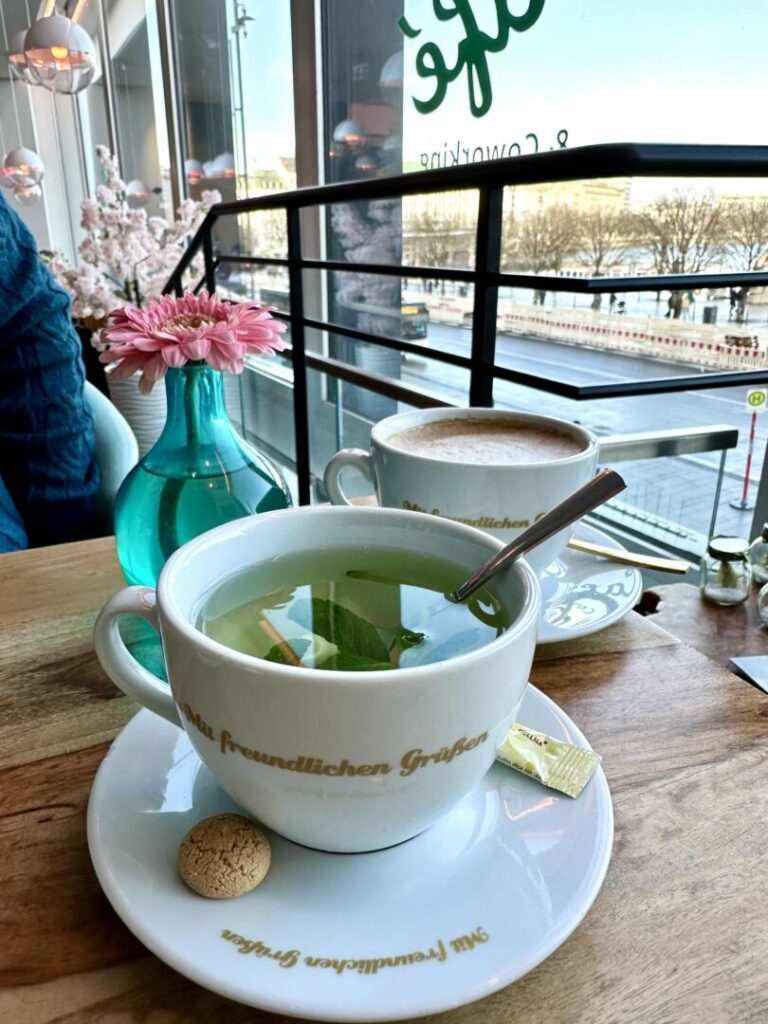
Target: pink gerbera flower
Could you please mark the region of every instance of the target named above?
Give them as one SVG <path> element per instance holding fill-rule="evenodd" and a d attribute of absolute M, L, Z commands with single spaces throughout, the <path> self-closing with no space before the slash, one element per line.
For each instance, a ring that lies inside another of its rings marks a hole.
<path fill-rule="evenodd" d="M 168 367 L 180 367 L 190 362 L 205 362 L 215 369 L 237 373 L 243 370 L 245 354 L 272 354 L 286 347 L 280 336 L 286 326 L 271 316 L 271 309 L 253 302 L 229 303 L 205 292 L 195 295 L 188 292 L 181 299 L 166 296 L 143 309 L 127 306 L 110 312 L 108 325 L 102 330 L 101 339 L 108 347 L 99 357 L 101 362 L 118 364 L 113 372 L 116 377 L 127 377 L 141 370 L 140 391 L 145 394 L 150 392 L 155 382 L 163 377 Z"/>

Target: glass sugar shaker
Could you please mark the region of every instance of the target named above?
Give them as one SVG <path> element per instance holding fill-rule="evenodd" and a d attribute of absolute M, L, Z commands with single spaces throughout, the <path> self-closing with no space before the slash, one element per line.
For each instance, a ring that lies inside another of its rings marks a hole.
<path fill-rule="evenodd" d="M 760 584 L 768 583 L 768 523 L 765 523 L 760 534 L 751 543 L 749 549 L 749 559 L 752 566 L 753 579 Z"/>
<path fill-rule="evenodd" d="M 741 538 L 729 536 L 714 536 L 710 541 L 701 563 L 701 580 L 700 589 L 704 598 L 719 605 L 734 605 L 744 602 L 750 594 L 752 574 L 752 568 L 749 557 L 749 542 Z"/>

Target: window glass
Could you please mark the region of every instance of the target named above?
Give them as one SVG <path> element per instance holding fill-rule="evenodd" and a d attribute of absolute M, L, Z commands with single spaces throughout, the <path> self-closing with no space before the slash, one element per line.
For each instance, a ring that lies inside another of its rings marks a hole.
<path fill-rule="evenodd" d="M 402 82 L 402 37 L 397 22 L 403 11 L 402 0 L 326 0 L 322 6 L 323 59 L 323 127 L 326 182 L 360 180 L 401 172 Z M 400 200 L 379 199 L 372 202 L 337 204 L 325 211 L 328 257 L 352 263 L 363 260 L 385 264 L 402 263 L 402 205 Z M 402 308 L 401 279 L 353 272 L 331 274 L 326 295 L 330 320 L 354 329 L 398 337 L 389 311 Z M 399 380 L 403 360 L 400 352 L 338 335 L 329 336 L 327 352 L 334 358 Z M 346 410 L 374 421 L 396 411 L 396 401 L 350 385 L 344 385 L 341 401 Z"/>
<path fill-rule="evenodd" d="M 189 195 L 197 199 L 204 189 L 218 189 L 224 201 L 269 194 L 296 187 L 290 4 L 276 4 L 261 0 L 229 0 L 213 3 L 202 0 L 173 0 L 174 24 L 185 177 Z M 267 256 L 285 254 L 283 222 L 280 214 L 244 216 L 219 225 L 217 243 L 220 253 Z"/>
<path fill-rule="evenodd" d="M 756 1 L 726 15 L 716 0 L 685 0 L 673 6 L 654 0 L 640 8 L 559 0 L 471 0 L 463 5 L 424 0 L 373 3 L 324 0 L 323 7 L 324 129 L 327 181 L 352 180 L 617 141 L 720 144 L 762 142 L 751 111 L 755 91 L 766 83 L 756 26 L 768 27 L 768 9 Z M 768 309 L 763 288 L 695 288 L 674 291 L 594 293 L 581 287 L 588 277 L 767 269 L 768 179 L 691 180 L 600 177 L 589 181 L 539 184 L 506 189 L 501 268 L 512 273 L 552 275 L 583 289 L 579 291 L 518 287 L 500 290 L 496 361 L 544 380 L 596 383 L 767 365 Z M 718 526 L 743 535 L 749 531 L 749 511 L 731 507 L 746 453 L 748 431 L 742 389 L 660 397 L 574 402 L 498 380 L 493 391 L 497 405 L 543 410 L 590 424 L 600 434 L 727 423 L 741 428 L 740 448 L 728 457 Z M 329 252 L 337 259 L 462 267 L 474 263 L 476 194 L 468 192 L 406 198 L 399 206 L 400 248 L 394 230 L 385 247 L 370 220 L 370 204 L 349 204 L 327 216 Z M 707 533 L 720 456 L 704 454 L 633 467 L 627 501 L 648 537 L 656 520 L 681 524 L 699 538 Z M 469 356 L 473 295 L 467 284 L 405 277 L 386 299 L 389 309 L 421 301 L 426 312 L 429 348 Z M 382 287 L 377 276 L 354 271 L 334 274 L 327 294 L 329 318 L 357 329 L 376 329 L 373 297 Z M 390 354 L 389 378 L 417 377 L 423 389 L 466 403 L 462 370 L 428 358 L 418 365 Z M 331 338 L 330 355 L 360 365 L 365 358 L 366 342 Z M 353 411 L 371 421 L 385 413 L 363 394 Z M 733 113 L 713 118 L 713 108 Z"/>
<path fill-rule="evenodd" d="M 472 0 L 462 4 L 430 0 L 405 0 L 401 29 L 404 43 L 403 156 L 406 168 L 441 167 L 569 147 L 617 141 L 680 143 L 739 144 L 762 141 L 753 113 L 754 96 L 765 90 L 766 71 L 762 51 L 768 23 L 768 9 L 762 0 L 745 0 L 727 9 L 717 0 L 649 0 L 637 5 L 579 0 Z"/>
<path fill-rule="evenodd" d="M 112 70 L 117 140 L 121 173 L 129 188 L 130 202 L 138 207 L 145 208 L 149 215 L 169 215 L 171 211 L 170 173 L 160 63 L 156 27 L 152 8 L 141 3 L 126 3 L 122 0 L 110 0 L 108 7 L 108 28 Z"/>

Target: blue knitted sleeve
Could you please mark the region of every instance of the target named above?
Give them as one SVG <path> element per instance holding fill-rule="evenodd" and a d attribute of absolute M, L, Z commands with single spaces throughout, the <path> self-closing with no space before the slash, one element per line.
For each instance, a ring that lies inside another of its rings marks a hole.
<path fill-rule="evenodd" d="M 99 477 L 93 459 L 93 419 L 84 394 L 84 374 L 78 337 L 70 321 L 68 296 L 55 283 L 48 269 L 41 263 L 33 237 L 4 199 L 0 196 L 0 477 L 24 527 L 30 546 L 57 543 L 92 536 L 96 528 L 95 497 Z M 15 546 L 8 538 L 19 537 L 18 524 L 12 529 L 7 522 L 9 501 L 0 504 L 0 517 L 6 517 L 6 524 L 0 523 L 0 551 Z"/>

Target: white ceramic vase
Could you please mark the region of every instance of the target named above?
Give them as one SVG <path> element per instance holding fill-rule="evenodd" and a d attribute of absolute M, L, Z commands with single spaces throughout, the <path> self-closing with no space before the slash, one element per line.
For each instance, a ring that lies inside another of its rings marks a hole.
<path fill-rule="evenodd" d="M 138 443 L 140 458 L 154 445 L 165 424 L 167 411 L 165 387 L 157 386 L 147 395 L 141 394 L 139 388 L 140 372 L 128 378 L 116 378 L 113 372 L 107 369 L 106 377 L 110 398 L 132 428 Z"/>

